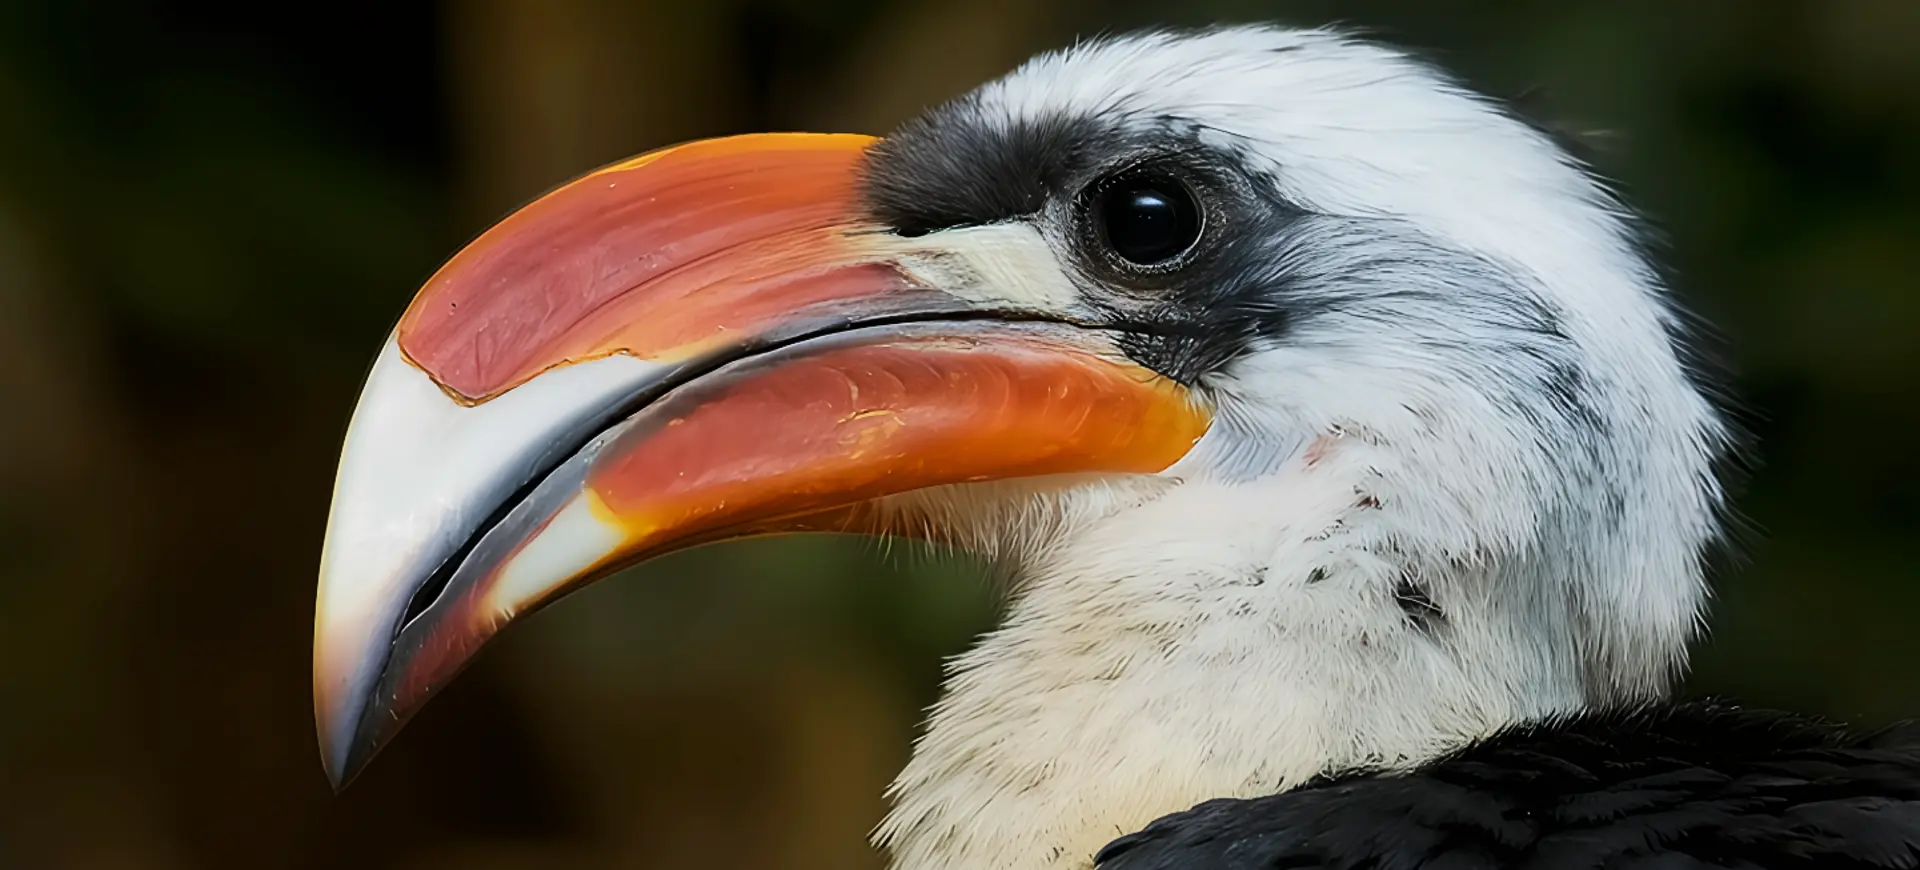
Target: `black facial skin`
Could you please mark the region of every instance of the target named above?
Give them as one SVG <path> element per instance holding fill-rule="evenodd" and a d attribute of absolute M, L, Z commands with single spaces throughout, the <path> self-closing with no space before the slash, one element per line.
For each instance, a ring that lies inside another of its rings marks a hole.
<path fill-rule="evenodd" d="M 866 206 L 876 220 L 909 237 L 951 228 L 1020 220 L 1044 221 L 1064 228 L 1072 243 L 1066 257 L 1093 288 L 1087 301 L 1102 312 L 1102 324 L 1121 332 L 1121 347 L 1135 361 L 1190 386 L 1253 349 L 1258 339 L 1278 337 L 1289 321 L 1268 247 L 1304 212 L 1270 193 L 1274 186 L 1249 176 L 1241 162 L 1201 142 L 1195 130 L 1174 119 L 1131 119 L 1124 125 L 1067 115 L 1011 123 L 990 117 L 970 96 L 931 111 L 874 146 L 863 176 Z"/>

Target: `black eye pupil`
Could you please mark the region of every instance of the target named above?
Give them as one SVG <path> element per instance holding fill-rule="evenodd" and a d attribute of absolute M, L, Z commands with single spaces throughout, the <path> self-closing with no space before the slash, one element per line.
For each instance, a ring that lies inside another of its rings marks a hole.
<path fill-rule="evenodd" d="M 1171 180 L 1146 178 L 1119 180 L 1107 190 L 1100 201 L 1099 218 L 1106 241 L 1116 254 L 1135 265 L 1157 265 L 1173 259 L 1191 247 L 1200 233 L 1198 208 L 1182 185 Z"/>

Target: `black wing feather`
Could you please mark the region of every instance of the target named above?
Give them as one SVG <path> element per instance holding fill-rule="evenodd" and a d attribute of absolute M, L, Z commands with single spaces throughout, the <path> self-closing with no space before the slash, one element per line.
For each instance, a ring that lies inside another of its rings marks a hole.
<path fill-rule="evenodd" d="M 1257 799 L 1212 801 L 1162 819 L 1107 846 L 1096 859 L 1098 870 L 1361 870 L 1482 870 L 1488 868 L 1631 870 L 1696 870 L 1700 868 L 1831 868 L 1837 870 L 1920 868 L 1920 735 L 1908 729 L 1859 734 L 1819 720 L 1708 702 L 1597 713 L 1517 727 L 1408 774 L 1360 773 L 1328 777 L 1282 794 Z"/>

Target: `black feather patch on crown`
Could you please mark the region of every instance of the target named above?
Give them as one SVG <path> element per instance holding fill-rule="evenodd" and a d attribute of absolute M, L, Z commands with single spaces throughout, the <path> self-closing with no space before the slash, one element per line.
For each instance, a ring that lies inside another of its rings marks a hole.
<path fill-rule="evenodd" d="M 862 184 L 866 205 L 874 218 L 903 235 L 913 236 L 950 228 L 1000 222 L 1038 213 L 1052 197 L 1071 193 L 1071 185 L 1107 154 L 1126 141 L 1125 134 L 1106 123 L 1083 116 L 1053 115 L 1032 119 L 1010 119 L 988 113 L 976 96 L 968 95 L 934 109 L 910 121 L 871 149 L 864 164 Z"/>

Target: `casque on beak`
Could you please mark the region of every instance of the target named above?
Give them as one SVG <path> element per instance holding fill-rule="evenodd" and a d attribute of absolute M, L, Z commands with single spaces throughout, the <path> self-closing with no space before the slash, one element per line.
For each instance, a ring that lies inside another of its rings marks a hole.
<path fill-rule="evenodd" d="M 314 689 L 318 730 L 328 776 L 341 787 L 504 625 L 615 569 L 670 550 L 747 534 L 806 529 L 867 530 L 849 509 L 875 498 L 940 484 L 1068 473 L 1156 473 L 1169 467 L 1203 435 L 1211 418 L 1183 389 L 1121 356 L 1112 336 L 1042 295 L 1007 286 L 1040 259 L 953 248 L 966 230 L 905 240 L 864 218 L 857 193 L 867 136 L 777 134 L 697 141 L 598 170 L 543 197 L 502 221 L 453 258 L 418 293 L 373 366 L 346 438 L 323 552 L 315 624 Z"/>

